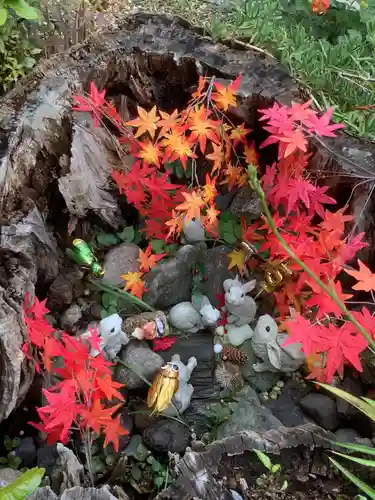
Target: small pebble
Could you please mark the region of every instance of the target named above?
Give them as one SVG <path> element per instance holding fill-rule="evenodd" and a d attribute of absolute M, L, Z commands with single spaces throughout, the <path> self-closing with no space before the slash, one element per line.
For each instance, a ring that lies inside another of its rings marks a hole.
<path fill-rule="evenodd" d="M 263 398 L 266 400 L 270 399 L 269 398 L 269 396 L 267 393 L 263 395 Z"/>
<path fill-rule="evenodd" d="M 224 347 L 220 344 L 214 344 L 213 348 L 214 352 L 214 353 L 218 354 L 222 352 L 223 348 Z"/>
<path fill-rule="evenodd" d="M 277 382 L 276 386 L 282 388 L 283 388 L 285 384 L 284 381 L 281 380 Z"/>
<path fill-rule="evenodd" d="M 271 399 L 276 400 L 278 398 L 278 394 L 274 392 L 271 392 L 269 396 Z"/>
<path fill-rule="evenodd" d="M 277 386 L 276 385 L 273 389 L 273 391 L 277 393 L 281 393 L 282 389 L 281 387 Z"/>

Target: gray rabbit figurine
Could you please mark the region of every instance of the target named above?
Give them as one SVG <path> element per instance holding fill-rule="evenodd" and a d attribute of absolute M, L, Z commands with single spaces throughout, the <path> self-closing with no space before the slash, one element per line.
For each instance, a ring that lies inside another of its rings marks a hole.
<path fill-rule="evenodd" d="M 226 279 L 223 283 L 225 294 L 225 305 L 229 314 L 227 320 L 229 324 L 233 324 L 238 327 L 240 327 L 250 323 L 254 319 L 256 311 L 256 304 L 253 298 L 246 295 L 249 292 L 254 289 L 257 280 L 252 280 L 242 285 L 237 275 L 235 279 Z"/>

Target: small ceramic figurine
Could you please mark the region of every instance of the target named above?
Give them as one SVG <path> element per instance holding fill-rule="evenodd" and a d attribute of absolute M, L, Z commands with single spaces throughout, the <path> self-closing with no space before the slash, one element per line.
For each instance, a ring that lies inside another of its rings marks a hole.
<path fill-rule="evenodd" d="M 200 295 L 192 295 L 192 302 L 182 302 L 172 307 L 168 317 L 170 324 L 179 330 L 188 333 L 195 333 L 204 328 L 210 326 L 215 326 L 220 318 L 220 311 L 213 307 L 207 297 L 199 294 Z"/>
<path fill-rule="evenodd" d="M 197 361 L 195 357 L 189 359 L 187 365 L 181 362 L 180 354 L 174 354 L 169 362 L 162 366 L 159 373 L 154 380 L 148 394 L 147 401 L 148 407 L 153 408 L 153 412 L 162 413 L 169 416 L 177 416 L 185 411 L 189 406 L 194 390 L 193 386 L 188 382 L 194 369 L 197 365 Z"/>
<path fill-rule="evenodd" d="M 167 317 L 163 311 L 157 311 L 153 312 L 144 312 L 130 317 L 124 320 L 123 329 L 127 334 L 139 340 L 152 340 L 156 338 L 163 338 L 169 334 L 169 327 Z"/>
<path fill-rule="evenodd" d="M 252 345 L 255 355 L 263 361 L 253 365 L 253 369 L 257 372 L 269 371 L 276 372 L 292 372 L 298 369 L 305 361 L 305 357 L 301 349 L 301 344 L 297 342 L 283 347 L 283 343 L 290 337 L 285 333 L 279 334 L 277 324 L 273 318 L 269 315 L 264 315 L 259 318 L 252 337 Z"/>
<path fill-rule="evenodd" d="M 225 305 L 229 314 L 227 320 L 229 324 L 233 324 L 238 327 L 241 327 L 250 323 L 254 319 L 256 311 L 256 304 L 253 298 L 246 295 L 249 292 L 255 288 L 256 281 L 252 280 L 242 285 L 237 275 L 235 279 L 226 279 L 223 284 L 225 295 Z"/>
<path fill-rule="evenodd" d="M 115 359 L 121 348 L 129 343 L 129 339 L 126 334 L 122 330 L 122 318 L 117 314 L 113 314 L 100 321 L 97 327 L 98 333 L 100 340 L 100 346 L 105 356 L 110 360 Z M 90 354 L 95 357 L 99 354 L 98 350 L 92 348 Z M 85 332 L 81 337 L 86 338 L 90 336 L 90 332 Z"/>
<path fill-rule="evenodd" d="M 251 339 L 253 335 L 253 331 L 248 324 L 238 327 L 232 324 L 226 324 L 227 335 L 227 339 L 231 345 L 237 347 L 244 343 L 246 340 Z"/>
<path fill-rule="evenodd" d="M 188 243 L 189 244 L 193 244 L 205 240 L 205 231 L 199 219 L 194 218 L 187 223 L 185 219 L 183 222 L 181 241 L 184 244 Z"/>

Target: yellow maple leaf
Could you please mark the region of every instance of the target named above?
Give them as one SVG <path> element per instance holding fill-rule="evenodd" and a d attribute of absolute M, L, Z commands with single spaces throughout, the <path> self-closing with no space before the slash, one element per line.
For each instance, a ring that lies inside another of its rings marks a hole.
<path fill-rule="evenodd" d="M 177 214 L 175 210 L 172 210 L 172 219 L 165 222 L 165 225 L 169 227 L 169 231 L 167 237 L 167 239 L 172 238 L 176 235 L 176 236 L 180 234 L 182 230 L 183 224 L 183 215 L 181 215 Z"/>
<path fill-rule="evenodd" d="M 237 267 L 242 276 L 244 272 L 246 255 L 244 251 L 235 249 L 236 250 L 234 250 L 228 254 L 228 256 L 230 260 L 228 267 L 228 269 L 232 269 L 233 267 Z"/>
<path fill-rule="evenodd" d="M 140 145 L 140 149 L 139 154 L 135 155 L 144 160 L 145 165 L 150 165 L 160 166 L 159 161 L 159 157 L 162 156 L 158 145 L 151 142 L 141 142 Z"/>
<path fill-rule="evenodd" d="M 212 99 L 216 104 L 217 106 L 227 112 L 229 106 L 237 106 L 237 102 L 236 99 L 235 94 L 239 87 L 240 83 L 240 75 L 230 84 L 226 87 L 218 82 L 215 82 L 214 84 L 216 92 L 212 93 Z"/>
<path fill-rule="evenodd" d="M 213 150 L 213 152 L 205 155 L 206 159 L 212 160 L 214 163 L 211 171 L 212 175 L 216 170 L 220 171 L 224 158 L 224 154 L 221 145 L 216 145 L 215 143 L 211 143 Z"/>
<path fill-rule="evenodd" d="M 176 209 L 177 211 L 186 212 L 185 217 L 186 223 L 190 222 L 193 219 L 200 219 L 201 213 L 201 209 L 205 204 L 202 198 L 196 191 L 192 191 L 192 193 L 188 193 L 184 192 L 180 193 L 185 197 L 185 202 L 177 206 Z"/>
<path fill-rule="evenodd" d="M 142 135 L 148 131 L 150 135 L 153 139 L 158 126 L 157 123 L 159 119 L 156 114 L 157 112 L 156 106 L 153 107 L 150 112 L 148 112 L 140 106 L 137 106 L 138 118 L 125 123 L 125 125 L 135 127 L 139 129 L 137 131 L 134 137 L 138 137 Z"/>
<path fill-rule="evenodd" d="M 126 281 L 125 287 L 124 289 L 133 295 L 141 299 L 144 291 L 145 282 L 142 279 L 142 273 L 138 272 L 127 272 L 129 273 L 120 275 L 121 278 Z"/>
<path fill-rule="evenodd" d="M 206 203 L 210 202 L 214 202 L 213 201 L 217 194 L 216 184 L 217 176 L 211 179 L 209 175 L 210 174 L 206 174 L 206 183 L 202 188 L 202 198 Z"/>

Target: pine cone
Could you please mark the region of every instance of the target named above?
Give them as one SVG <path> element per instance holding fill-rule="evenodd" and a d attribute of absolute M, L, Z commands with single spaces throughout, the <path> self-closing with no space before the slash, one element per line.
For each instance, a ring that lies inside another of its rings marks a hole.
<path fill-rule="evenodd" d="M 245 364 L 248 360 L 248 354 L 244 353 L 239 349 L 235 347 L 230 347 L 226 346 L 228 347 L 224 347 L 221 353 L 221 358 L 222 356 L 223 361 L 229 361 L 236 364 Z"/>

